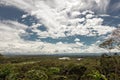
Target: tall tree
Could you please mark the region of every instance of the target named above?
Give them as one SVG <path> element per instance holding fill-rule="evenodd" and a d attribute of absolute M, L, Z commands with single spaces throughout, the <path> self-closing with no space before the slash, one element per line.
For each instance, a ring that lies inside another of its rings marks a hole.
<path fill-rule="evenodd" d="M 110 50 L 115 48 L 120 49 L 120 28 L 119 28 L 115 30 L 114 30 L 111 35 L 110 38 L 109 38 L 99 45 L 99 47 L 104 48 L 105 48 L 110 51 Z"/>

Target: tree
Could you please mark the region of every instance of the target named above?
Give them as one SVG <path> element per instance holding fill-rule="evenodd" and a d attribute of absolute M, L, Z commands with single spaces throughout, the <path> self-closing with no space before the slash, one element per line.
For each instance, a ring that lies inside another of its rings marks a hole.
<path fill-rule="evenodd" d="M 120 80 L 118 78 L 120 77 L 118 77 L 120 72 L 118 71 L 120 71 L 119 58 L 117 55 L 111 56 L 102 55 L 100 59 L 100 64 L 99 71 L 106 76 L 109 80 L 113 80 L 113 79 L 110 78 L 114 78 L 114 80 L 118 80 Z"/>
<path fill-rule="evenodd" d="M 90 74 L 87 75 L 93 78 L 93 80 L 109 80 L 105 77 L 106 76 L 100 73 L 98 72 L 100 71 L 94 71 Z"/>
<path fill-rule="evenodd" d="M 116 45 L 116 48 L 120 49 L 120 28 L 119 28 L 115 30 L 114 30 L 112 34 L 112 38 L 114 41 L 114 45 Z"/>
<path fill-rule="evenodd" d="M 99 47 L 104 48 L 108 50 L 110 53 L 110 50 L 116 48 L 116 49 L 120 49 L 120 28 L 117 29 L 112 32 L 112 33 L 110 38 L 109 38 L 99 45 Z"/>
<path fill-rule="evenodd" d="M 0 80 L 8 80 L 6 79 L 11 72 L 11 71 L 13 67 L 12 65 L 8 64 L 4 65 L 1 65 L 0 68 Z"/>
<path fill-rule="evenodd" d="M 25 76 L 26 77 L 25 80 L 48 80 L 48 77 L 44 71 L 38 70 L 31 70 L 27 72 Z"/>
<path fill-rule="evenodd" d="M 77 80 L 81 80 L 80 79 L 84 74 L 87 69 L 85 66 L 84 66 L 76 65 L 78 66 L 74 66 L 68 71 L 68 75 L 77 75 L 78 79 L 77 77 Z"/>
<path fill-rule="evenodd" d="M 110 53 L 110 50 L 114 48 L 113 45 L 113 39 L 109 39 L 105 41 L 99 45 L 99 47 L 104 48 L 108 50 Z"/>

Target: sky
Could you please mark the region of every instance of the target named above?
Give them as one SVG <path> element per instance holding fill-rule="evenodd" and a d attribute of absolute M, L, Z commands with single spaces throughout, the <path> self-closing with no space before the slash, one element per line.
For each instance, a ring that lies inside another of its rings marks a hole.
<path fill-rule="evenodd" d="M 109 38 L 113 30 L 117 29 L 120 25 L 120 0 L 0 0 L 0 53 L 7 54 L 55 54 L 60 53 L 58 54 L 71 53 L 95 53 L 97 54 L 107 52 L 107 50 L 99 47 L 99 43 L 100 44 L 104 41 Z M 120 50 L 114 49 L 113 48 L 112 52 L 120 52 Z"/>

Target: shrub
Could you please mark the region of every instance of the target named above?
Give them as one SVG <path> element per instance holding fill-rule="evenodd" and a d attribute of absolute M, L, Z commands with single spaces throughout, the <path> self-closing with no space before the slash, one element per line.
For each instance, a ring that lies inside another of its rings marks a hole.
<path fill-rule="evenodd" d="M 44 71 L 38 70 L 31 70 L 27 72 L 25 76 L 25 80 L 48 80 L 48 77 Z"/>
<path fill-rule="evenodd" d="M 10 74 L 12 67 L 11 65 L 7 64 L 8 65 L 4 65 L 0 66 L 0 79 L 5 80 L 3 79 L 7 79 L 5 78 Z"/>
<path fill-rule="evenodd" d="M 60 72 L 60 68 L 56 67 L 50 67 L 48 70 L 49 74 L 58 74 Z"/>
<path fill-rule="evenodd" d="M 87 75 L 93 78 L 93 80 L 108 80 L 105 76 L 97 71 L 94 71 L 90 74 Z"/>

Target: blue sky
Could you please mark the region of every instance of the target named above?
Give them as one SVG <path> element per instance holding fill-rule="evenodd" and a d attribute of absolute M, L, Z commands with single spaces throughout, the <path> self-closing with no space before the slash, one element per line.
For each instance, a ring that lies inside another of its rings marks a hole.
<path fill-rule="evenodd" d="M 105 39 L 109 38 L 112 31 L 119 27 L 120 27 L 120 1 L 118 0 L 103 0 L 105 1 L 97 0 L 60 0 L 62 1 L 54 0 L 23 0 L 19 1 L 15 0 L 7 1 L 9 0 L 1 0 L 0 3 L 0 49 L 1 53 L 8 54 L 6 53 L 25 54 L 43 54 L 50 53 L 48 54 L 65 53 L 96 53 L 107 52 L 107 50 L 101 48 L 100 49 L 98 45 L 104 41 Z M 113 52 L 119 52 L 119 50 L 115 49 L 114 48 Z"/>

